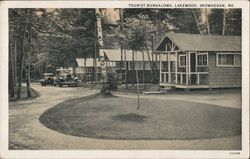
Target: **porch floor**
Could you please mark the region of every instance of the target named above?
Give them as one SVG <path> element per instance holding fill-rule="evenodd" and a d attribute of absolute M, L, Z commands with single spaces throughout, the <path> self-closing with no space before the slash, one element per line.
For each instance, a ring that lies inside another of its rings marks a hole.
<path fill-rule="evenodd" d="M 162 83 L 161 81 L 160 85 L 163 86 L 173 87 L 177 88 L 190 89 L 201 89 L 212 88 L 208 85 L 204 85 L 190 84 L 189 85 L 183 84 L 169 83 Z"/>

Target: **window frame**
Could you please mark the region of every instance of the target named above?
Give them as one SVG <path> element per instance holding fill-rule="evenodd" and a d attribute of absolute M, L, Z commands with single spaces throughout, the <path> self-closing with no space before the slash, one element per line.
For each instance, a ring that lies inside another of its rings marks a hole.
<path fill-rule="evenodd" d="M 209 63 L 208 52 L 203 52 L 199 53 L 196 53 L 196 66 L 199 67 L 208 67 L 209 65 Z M 198 62 L 198 56 L 202 56 L 205 55 L 207 56 L 206 60 L 207 58 L 207 64 L 205 65 L 203 64 L 204 62 L 202 57 L 202 65 L 199 65 Z"/>
<path fill-rule="evenodd" d="M 135 63 L 137 62 L 133 61 L 129 61 L 129 70 L 135 70 L 135 66 L 136 64 Z"/>
<path fill-rule="evenodd" d="M 143 62 L 139 61 L 137 61 L 135 67 L 137 70 L 143 70 Z"/>
<path fill-rule="evenodd" d="M 187 58 L 186 54 L 182 54 L 184 55 L 179 55 L 179 67 L 187 67 Z M 181 57 L 185 57 L 185 65 L 181 65 Z"/>
<path fill-rule="evenodd" d="M 242 65 L 242 54 L 241 53 L 227 52 L 217 52 L 216 55 L 216 67 L 236 67 L 234 68 L 238 67 L 241 67 Z M 233 58 L 233 60 L 234 64 L 232 65 L 219 64 L 219 55 L 234 55 Z M 240 65 L 235 65 L 235 55 L 239 55 L 241 60 L 241 61 Z"/>

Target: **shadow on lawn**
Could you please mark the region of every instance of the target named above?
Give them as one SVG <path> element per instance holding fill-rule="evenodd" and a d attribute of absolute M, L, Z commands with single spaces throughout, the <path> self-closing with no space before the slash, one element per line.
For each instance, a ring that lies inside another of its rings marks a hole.
<path fill-rule="evenodd" d="M 111 119 L 115 121 L 130 122 L 136 122 L 140 123 L 146 121 L 143 119 L 149 118 L 146 116 L 133 113 L 128 113 L 130 114 L 121 114 L 114 116 L 110 117 L 113 118 Z"/>

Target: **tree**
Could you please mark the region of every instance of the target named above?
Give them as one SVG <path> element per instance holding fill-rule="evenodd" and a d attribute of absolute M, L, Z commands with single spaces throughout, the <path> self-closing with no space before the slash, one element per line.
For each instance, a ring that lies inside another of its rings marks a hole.
<path fill-rule="evenodd" d="M 28 13 L 28 9 L 21 9 L 13 10 L 15 9 L 10 9 L 9 14 L 10 22 L 9 20 L 10 34 L 10 47 L 12 48 L 11 42 L 12 44 L 14 40 L 15 41 L 19 41 L 19 54 L 18 58 L 19 64 L 19 71 L 18 83 L 17 98 L 20 98 L 21 87 L 22 81 L 22 77 L 25 54 L 24 49 L 26 32 L 28 21 L 28 17 L 25 15 Z M 15 78 L 12 73 L 11 75 L 12 75 L 10 79 L 12 80 Z M 13 83 L 12 86 L 13 87 L 14 87 Z M 11 83 L 11 82 L 12 81 L 8 82 Z M 11 61 L 13 61 L 12 59 Z M 12 89 L 13 91 L 13 88 Z"/>

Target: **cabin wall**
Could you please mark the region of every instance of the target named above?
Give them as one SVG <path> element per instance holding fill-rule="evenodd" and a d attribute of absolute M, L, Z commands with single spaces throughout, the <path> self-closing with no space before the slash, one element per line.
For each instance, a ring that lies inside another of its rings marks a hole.
<path fill-rule="evenodd" d="M 135 83 L 137 82 L 136 75 L 136 70 L 128 70 L 127 73 L 127 82 L 130 83 Z M 152 81 L 152 75 L 150 70 L 146 70 L 144 71 L 145 83 L 151 83 Z M 143 72 L 142 70 L 138 70 L 138 75 L 139 83 L 142 83 L 143 81 Z M 154 76 L 156 81 L 154 82 L 159 82 L 159 70 L 154 70 L 156 71 L 153 71 Z M 125 74 L 123 74 L 123 80 L 125 80 Z M 120 70 L 115 71 L 117 72 L 118 75 L 120 72 Z"/>
<path fill-rule="evenodd" d="M 208 56 L 209 58 L 209 85 L 212 87 L 241 87 L 242 75 L 241 77 L 242 73 L 241 67 L 217 67 L 216 64 L 216 53 L 214 52 L 210 52 Z"/>
<path fill-rule="evenodd" d="M 90 66 L 92 67 L 88 67 L 84 68 L 83 66 L 78 66 L 80 67 L 76 67 L 76 72 L 75 72 L 77 77 L 81 80 L 85 82 L 88 82 L 94 80 L 93 71 L 94 67 Z M 96 68 L 98 69 L 97 76 L 97 81 L 100 81 L 101 79 L 101 68 L 99 67 Z"/>

